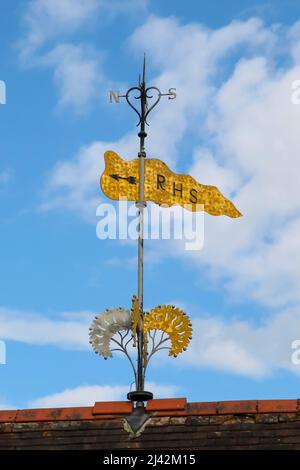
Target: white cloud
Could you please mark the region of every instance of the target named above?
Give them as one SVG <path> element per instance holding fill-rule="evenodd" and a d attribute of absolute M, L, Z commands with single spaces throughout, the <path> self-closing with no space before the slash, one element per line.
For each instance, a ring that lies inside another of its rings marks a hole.
<path fill-rule="evenodd" d="M 206 219 L 206 237 L 205 248 L 199 257 L 198 262 L 206 265 L 214 276 L 227 277 L 227 288 L 236 295 L 249 297 L 271 306 L 281 306 L 289 304 L 300 304 L 298 281 L 300 273 L 299 241 L 300 217 L 300 190 L 298 174 L 300 169 L 299 156 L 300 146 L 298 124 L 300 116 L 300 108 L 290 103 L 290 85 L 294 76 L 300 76 L 300 67 L 296 65 L 286 71 L 276 72 L 262 57 L 239 63 L 230 79 L 223 85 L 216 96 L 216 104 L 209 117 L 209 126 L 213 135 L 212 140 L 218 156 L 215 160 L 215 174 L 222 173 L 225 167 L 229 172 L 227 183 L 236 194 L 236 203 L 244 215 L 243 219 L 236 221 Z M 194 167 L 197 177 L 205 173 L 207 168 L 205 160 L 200 160 Z M 220 243 L 220 232 L 225 243 Z"/>
<path fill-rule="evenodd" d="M 53 67 L 54 71 L 54 80 L 57 86 L 59 93 L 59 106 L 64 107 L 69 106 L 73 107 L 76 112 L 81 113 L 85 112 L 92 101 L 99 93 L 106 81 L 106 79 L 102 71 L 100 61 L 100 54 L 92 48 L 82 44 L 78 45 L 68 44 L 59 44 L 44 57 L 43 64 L 48 67 Z"/>
<path fill-rule="evenodd" d="M 68 407 L 85 406 L 93 406 L 95 402 L 112 401 L 124 401 L 129 390 L 127 385 L 84 385 L 71 389 L 67 389 L 61 392 L 55 394 L 42 397 L 31 401 L 28 405 L 29 408 Z M 146 383 L 146 389 L 150 389 L 155 395 L 156 398 L 172 397 L 177 393 L 178 388 L 171 385 L 160 385 L 153 383 Z"/>
<path fill-rule="evenodd" d="M 92 102 L 101 95 L 101 90 L 107 89 L 110 83 L 103 73 L 102 58 L 102 52 L 96 50 L 88 44 L 83 43 L 79 41 L 73 42 L 73 36 L 85 29 L 90 31 L 95 27 L 101 25 L 107 20 L 117 14 L 131 14 L 147 7 L 147 0 L 124 0 L 120 1 L 104 0 L 32 0 L 27 3 L 24 13 L 23 20 L 25 28 L 24 34 L 17 44 L 21 64 L 26 67 L 48 68 L 53 71 L 55 83 L 58 89 L 60 107 L 71 106 L 78 113 L 84 113 Z"/>
<path fill-rule="evenodd" d="M 98 27 L 104 22 L 106 18 L 122 13 L 127 14 L 147 8 L 148 0 L 30 0 L 26 5 L 24 13 L 23 20 L 25 31 L 23 38 L 19 41 L 18 45 L 23 62 L 31 61 L 34 57 L 37 51 L 45 45 L 48 41 L 52 41 L 57 38 L 61 38 L 67 35 L 73 34 L 84 28 Z"/>
<path fill-rule="evenodd" d="M 78 113 L 84 113 L 101 88 L 104 78 L 102 70 L 100 54 L 91 47 L 80 43 L 73 44 L 65 40 L 85 25 L 90 24 L 100 7 L 100 2 L 96 0 L 31 0 L 26 7 L 24 15 L 25 32 L 23 37 L 17 45 L 22 66 L 53 69 L 55 83 L 58 89 L 60 107 L 71 106 Z"/>
<path fill-rule="evenodd" d="M 139 13 L 147 8 L 148 0 L 29 0 L 26 4 L 22 18 L 24 29 L 23 37 L 19 41 L 17 45 L 20 53 L 21 60 L 25 63 L 33 60 L 37 52 L 50 42 L 72 35 L 84 29 L 89 31 L 93 28 L 99 28 L 107 19 L 119 14 L 127 14 Z"/>
<path fill-rule="evenodd" d="M 63 314 L 55 318 L 48 318 L 44 316 L 27 312 L 20 312 L 5 308 L 0 308 L 0 336 L 1 340 L 12 340 L 37 345 L 52 345 L 72 349 L 85 349 L 89 347 L 88 338 L 88 327 L 94 315 L 88 312 L 80 312 L 76 314 Z"/>
<path fill-rule="evenodd" d="M 41 408 L 70 407 L 94 406 L 95 402 L 116 401 L 126 401 L 129 389 L 129 385 L 81 385 L 74 388 L 68 388 L 63 391 L 37 398 L 21 405 L 22 409 Z M 158 384 L 151 382 L 147 382 L 145 387 L 153 392 L 156 398 L 171 398 L 177 395 L 180 389 L 176 386 L 165 384 Z M 13 410 L 19 407 L 0 397 L 0 410 Z"/>
<path fill-rule="evenodd" d="M 136 143 L 133 135 L 125 136 L 117 143 L 105 142 L 95 142 L 87 146 L 81 148 L 73 160 L 58 162 L 49 175 L 43 201 L 40 205 L 39 210 L 44 211 L 55 209 L 66 209 L 75 212 L 89 221 L 95 221 L 95 217 L 96 209 L 102 199 L 99 182 L 101 174 L 104 168 L 104 162 L 103 155 L 106 150 L 113 149 L 126 158 L 133 158 L 137 154 Z"/>
<path fill-rule="evenodd" d="M 19 41 L 19 48 L 21 55 L 21 59 L 24 61 L 30 60 L 31 61 L 38 49 L 42 47 L 46 42 L 60 36 L 74 32 L 88 21 L 92 19 L 99 7 L 99 0 L 31 0 L 26 6 L 23 20 L 25 24 L 26 33 L 23 39 Z"/>
<path fill-rule="evenodd" d="M 193 339 L 189 348 L 179 359 L 179 364 L 183 363 L 198 368 L 202 366 L 256 378 L 261 378 L 273 375 L 277 370 L 287 370 L 300 376 L 300 367 L 292 364 L 291 357 L 293 352 L 292 345 L 293 340 L 300 338 L 300 313 L 298 309 L 291 309 L 263 318 L 259 326 L 240 320 L 232 320 L 226 321 L 219 318 L 210 316 L 193 319 Z"/>

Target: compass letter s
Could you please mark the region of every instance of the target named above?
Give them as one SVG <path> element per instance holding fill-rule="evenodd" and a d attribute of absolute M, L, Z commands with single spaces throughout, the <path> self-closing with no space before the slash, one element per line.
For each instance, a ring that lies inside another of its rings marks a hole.
<path fill-rule="evenodd" d="M 175 99 L 177 95 L 176 90 L 176 88 L 169 88 L 169 93 L 170 95 L 168 99 L 171 100 L 171 99 Z"/>

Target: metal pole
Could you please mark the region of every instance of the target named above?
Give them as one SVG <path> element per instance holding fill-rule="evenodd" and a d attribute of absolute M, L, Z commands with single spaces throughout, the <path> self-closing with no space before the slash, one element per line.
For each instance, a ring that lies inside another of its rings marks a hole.
<path fill-rule="evenodd" d="M 144 348 L 143 325 L 143 258 L 144 240 L 143 236 L 144 220 L 144 208 L 146 207 L 146 203 L 144 199 L 144 164 L 146 156 L 144 141 L 147 135 L 145 131 L 145 116 L 147 108 L 147 101 L 145 81 L 145 59 L 144 57 L 143 78 L 140 85 L 141 93 L 141 116 L 140 131 L 138 135 L 140 139 L 140 150 L 138 155 L 139 159 L 139 201 L 136 203 L 139 211 L 139 219 L 138 228 L 139 232 L 138 243 L 138 300 L 141 318 L 140 326 L 137 333 L 138 362 L 137 379 L 137 391 L 144 391 Z"/>

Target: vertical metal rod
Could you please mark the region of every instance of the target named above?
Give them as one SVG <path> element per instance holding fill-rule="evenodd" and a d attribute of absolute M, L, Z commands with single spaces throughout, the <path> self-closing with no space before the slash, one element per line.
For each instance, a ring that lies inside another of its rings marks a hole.
<path fill-rule="evenodd" d="M 139 214 L 139 222 L 138 229 L 139 227 L 138 250 L 138 299 L 140 311 L 141 318 L 140 327 L 138 331 L 137 337 L 138 355 L 138 371 L 137 369 L 138 377 L 137 390 L 142 391 L 144 390 L 144 349 L 143 344 L 144 340 L 143 335 L 143 249 L 144 249 L 143 245 L 144 241 L 143 236 L 144 214 L 144 208 L 142 196 L 142 186 L 140 181 L 140 201 L 138 202 Z M 139 155 L 140 180 L 143 179 L 144 165 L 144 157 Z"/>
<path fill-rule="evenodd" d="M 138 228 L 139 232 L 138 245 L 138 297 L 141 319 L 141 323 L 137 333 L 138 360 L 137 377 L 137 382 L 136 386 L 138 391 L 144 391 L 144 351 L 143 320 L 143 263 L 144 239 L 143 235 L 144 223 L 144 208 L 146 207 L 146 203 L 144 199 L 144 166 L 146 155 L 144 143 L 145 138 L 147 135 L 145 131 L 145 116 L 147 108 L 147 101 L 145 81 L 145 58 L 144 56 L 143 77 L 141 84 L 140 82 L 141 98 L 141 118 L 140 131 L 138 135 L 140 139 L 140 150 L 138 155 L 139 159 L 139 201 L 136 203 L 139 211 L 139 221 Z"/>

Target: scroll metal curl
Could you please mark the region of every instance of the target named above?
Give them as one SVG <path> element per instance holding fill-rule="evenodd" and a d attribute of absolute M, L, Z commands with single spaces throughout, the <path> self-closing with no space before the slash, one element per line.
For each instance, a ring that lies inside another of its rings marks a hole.
<path fill-rule="evenodd" d="M 139 117 L 139 121 L 137 125 L 137 126 L 140 125 L 142 117 L 141 113 L 135 107 L 130 100 L 130 94 L 135 90 L 139 92 L 140 93 L 139 96 L 134 96 L 135 99 L 141 99 L 142 95 L 142 91 L 140 87 L 131 87 L 126 93 L 125 95 L 120 95 L 120 97 L 125 97 L 128 104 L 136 113 Z"/>
<path fill-rule="evenodd" d="M 159 102 L 161 98 L 162 94 L 158 87 L 154 86 L 150 86 L 152 87 L 148 87 L 145 91 L 146 101 L 147 103 L 147 98 L 150 99 L 151 99 L 155 96 L 151 95 L 147 95 L 150 90 L 155 90 L 157 93 L 157 97 L 153 104 L 151 105 L 149 109 L 147 109 L 144 119 L 145 119 L 145 123 L 149 126 L 148 121 L 147 123 L 147 118 L 150 113 Z"/>

